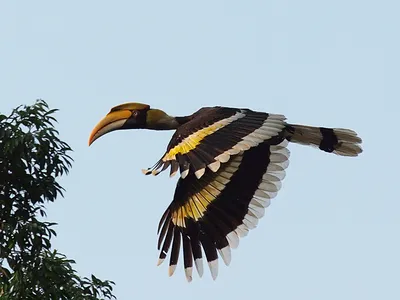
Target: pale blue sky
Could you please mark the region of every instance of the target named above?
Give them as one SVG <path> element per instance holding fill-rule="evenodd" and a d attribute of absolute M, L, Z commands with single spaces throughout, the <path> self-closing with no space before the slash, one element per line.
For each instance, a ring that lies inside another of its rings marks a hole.
<path fill-rule="evenodd" d="M 398 136 L 400 45 L 400 1 L 216 1 L 0 1 L 0 90 L 1 112 L 8 112 L 17 105 L 33 103 L 36 98 L 44 98 L 51 106 L 61 109 L 57 115 L 61 137 L 73 147 L 75 161 L 71 174 L 61 181 L 67 191 L 65 198 L 50 206 L 48 219 L 60 222 L 55 247 L 77 261 L 77 268 L 82 276 L 92 274 L 116 281 L 115 292 L 119 299 L 315 299 L 400 299 L 400 222 Z M 291 162 L 281 191 L 256 229 L 241 241 L 228 268 L 221 263 L 218 281 L 213 281 L 208 271 L 201 280 L 196 274 L 192 283 L 186 283 L 181 263 L 172 279 L 167 276 L 167 265 L 157 267 L 156 230 L 159 219 L 172 198 L 177 178 L 171 179 L 165 174 L 155 178 L 143 176 L 140 170 L 154 164 L 163 154 L 172 132 L 123 131 L 104 136 L 89 148 L 87 142 L 90 131 L 111 107 L 127 101 L 144 102 L 175 115 L 189 114 L 206 105 L 238 106 L 287 115 L 288 122 L 352 128 L 363 138 L 364 153 L 357 159 L 339 157 L 305 147 L 290 144 Z"/>

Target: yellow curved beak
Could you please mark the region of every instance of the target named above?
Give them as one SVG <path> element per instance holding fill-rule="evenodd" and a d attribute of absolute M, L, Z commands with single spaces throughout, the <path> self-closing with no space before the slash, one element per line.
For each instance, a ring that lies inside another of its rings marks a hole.
<path fill-rule="evenodd" d="M 89 138 L 89 143 L 88 141 L 89 146 L 96 140 L 100 137 L 112 131 L 120 129 L 124 124 L 128 118 L 130 118 L 132 114 L 130 110 L 121 110 L 117 111 L 111 112 L 104 117 L 95 127 L 92 131 Z"/>

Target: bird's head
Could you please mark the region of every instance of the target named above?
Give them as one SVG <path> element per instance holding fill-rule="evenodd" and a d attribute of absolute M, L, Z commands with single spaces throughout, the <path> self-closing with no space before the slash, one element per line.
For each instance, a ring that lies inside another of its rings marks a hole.
<path fill-rule="evenodd" d="M 113 107 L 110 111 L 95 127 L 92 131 L 89 138 L 89 146 L 96 140 L 107 133 L 117 130 L 130 129 L 147 129 L 160 130 L 175 129 L 178 125 L 175 119 L 159 109 L 151 109 L 149 105 L 138 103 L 126 103 Z"/>

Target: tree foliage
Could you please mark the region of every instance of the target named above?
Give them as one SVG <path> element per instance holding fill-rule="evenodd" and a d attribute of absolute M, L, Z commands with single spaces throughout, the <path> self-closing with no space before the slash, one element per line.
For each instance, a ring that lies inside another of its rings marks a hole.
<path fill-rule="evenodd" d="M 9 117 L 0 113 L 0 299 L 110 299 L 115 298 L 112 294 L 112 281 L 103 281 L 92 275 L 90 279 L 79 277 L 72 266 L 75 262 L 51 247 L 51 238 L 56 235 L 54 227 L 56 223 L 42 221 L 46 218 L 45 204 L 54 201 L 63 194 L 63 189 L 57 181 L 60 176 L 67 173 L 71 167 L 72 159 L 70 155 L 71 149 L 68 144 L 60 140 L 58 132 L 53 126 L 56 121 L 54 117 L 55 109 L 50 109 L 44 100 L 38 100 L 33 106 L 21 106 L 13 110 Z"/>

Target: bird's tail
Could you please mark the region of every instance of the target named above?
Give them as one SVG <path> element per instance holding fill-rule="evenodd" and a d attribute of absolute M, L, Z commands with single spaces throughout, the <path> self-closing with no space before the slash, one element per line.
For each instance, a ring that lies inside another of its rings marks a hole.
<path fill-rule="evenodd" d="M 288 124 L 286 128 L 287 138 L 290 142 L 306 145 L 314 146 L 326 152 L 332 152 L 338 155 L 345 156 L 358 156 L 362 151 L 361 145 L 362 139 L 356 135 L 358 134 L 351 129 L 315 127 L 309 126 Z"/>

